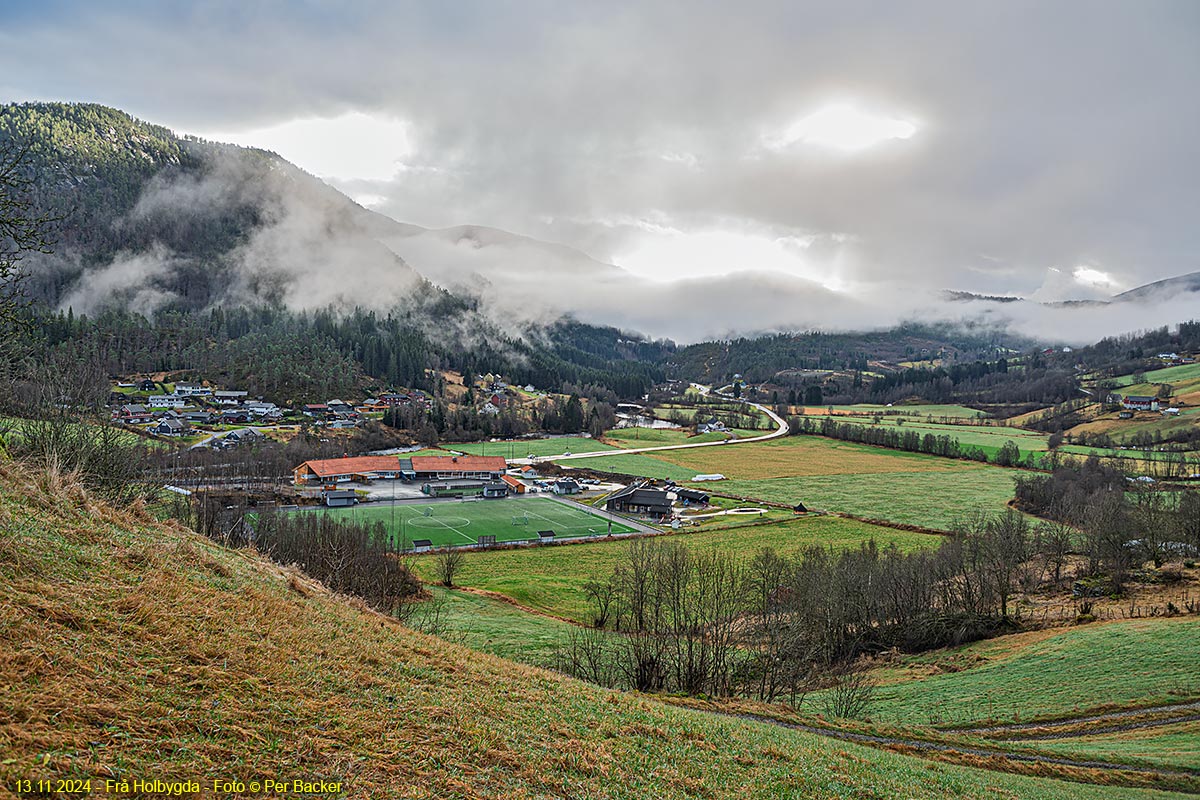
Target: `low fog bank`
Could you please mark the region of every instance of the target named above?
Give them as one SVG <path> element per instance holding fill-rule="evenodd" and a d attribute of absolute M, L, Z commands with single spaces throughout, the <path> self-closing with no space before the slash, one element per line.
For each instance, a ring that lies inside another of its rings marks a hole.
<path fill-rule="evenodd" d="M 549 249 L 556 246 L 493 231 L 486 244 L 452 229 L 385 238 L 384 242 L 422 274 L 438 284 L 475 298 L 498 321 L 544 322 L 569 314 L 584 322 L 612 326 L 685 344 L 703 340 L 804 330 L 849 331 L 886 329 L 905 321 L 938 322 L 992 326 L 1044 342 L 1077 345 L 1090 343 L 1107 336 L 1171 324 L 1200 315 L 1200 293 L 1162 292 L 1129 302 L 1052 305 L 1028 301 L 947 300 L 942 292 L 899 283 L 860 287 L 854 293 L 833 291 L 817 283 L 778 273 L 740 272 L 722 276 L 661 282 L 640 278 L 611 265 L 600 265 L 581 253 L 563 248 L 570 257 Z"/>
<path fill-rule="evenodd" d="M 364 308 L 386 311 L 409 304 L 424 278 L 459 295 L 475 298 L 481 311 L 507 330 L 572 316 L 578 320 L 685 343 L 731 337 L 806 330 L 847 331 L 886 329 L 906 321 L 991 325 L 1047 343 L 1085 344 L 1107 336 L 1170 324 L 1200 315 L 1200 292 L 1143 292 L 1134 300 L 1073 305 L 947 299 L 942 292 L 901 281 L 868 283 L 837 292 L 818 283 L 779 272 L 749 272 L 661 281 L 640 277 L 574 249 L 486 227 L 466 226 L 435 230 L 400 223 L 356 205 L 338 191 L 271 154 L 213 144 L 203 173 L 154 178 L 146 187 L 134 209 L 114 224 L 141 228 L 155 239 L 150 246 L 118 255 L 105 265 L 85 269 L 79 253 L 63 253 L 42 268 L 57 286 L 59 307 L 90 315 L 117 306 L 149 316 L 164 308 L 279 302 L 295 309 Z M 222 242 L 219 253 L 183 252 L 169 243 Z M 232 226 L 241 232 L 231 237 L 224 232 Z"/>

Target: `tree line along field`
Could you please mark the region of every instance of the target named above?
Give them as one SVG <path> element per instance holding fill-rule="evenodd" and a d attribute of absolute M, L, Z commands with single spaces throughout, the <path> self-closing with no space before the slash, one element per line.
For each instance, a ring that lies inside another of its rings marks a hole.
<path fill-rule="evenodd" d="M 361 505 L 348 508 L 326 508 L 297 511 L 291 513 L 334 515 L 341 519 L 371 525 L 379 523 L 384 526 L 394 546 L 404 549 L 411 547 L 413 540 L 428 540 L 436 547 L 476 544 L 481 535 L 495 535 L 497 543 L 528 541 L 536 538 L 539 530 L 553 530 L 558 538 L 608 535 L 609 520 L 580 508 L 547 498 L 520 498 L 468 500 L 440 500 L 427 503 L 400 503 L 384 505 Z M 635 531 L 633 526 L 614 521 L 610 531 L 616 535 Z M 521 524 L 514 524 L 514 518 L 525 518 Z"/>
<path fill-rule="evenodd" d="M 598 540 L 579 545 L 479 551 L 469 554 L 455 578 L 455 584 L 497 592 L 533 609 L 582 622 L 589 620 L 589 605 L 582 587 L 590 578 L 609 575 L 629 543 L 618 540 Z M 793 553 L 812 546 L 841 549 L 860 546 L 873 540 L 881 547 L 894 542 L 902 551 L 937 546 L 942 541 L 940 536 L 887 528 L 836 517 L 806 516 L 791 521 L 666 535 L 696 551 L 715 550 L 748 558 L 761 548 L 770 547 L 782 553 Z M 412 559 L 413 568 L 426 581 L 435 581 L 435 555 L 419 555 Z"/>
<path fill-rule="evenodd" d="M 899 432 L 914 431 L 922 435 L 948 436 L 958 441 L 961 446 L 982 450 L 991 461 L 1003 446 L 1010 441 L 1017 446 L 1023 459 L 1029 453 L 1045 454 L 1049 451 L 1049 434 L 1005 425 L 984 425 L 929 422 L 921 419 L 909 420 L 896 417 L 885 417 L 877 423 L 872 419 L 842 417 L 837 422 L 868 427 L 879 425 Z M 1147 421 L 1106 419 L 1085 423 L 1072 429 L 1072 432 L 1110 433 L 1117 442 L 1142 431 L 1167 433 L 1172 430 L 1186 428 L 1196 424 L 1185 417 L 1165 417 Z M 1059 452 L 1082 456 L 1094 455 L 1106 459 L 1119 459 L 1136 472 L 1148 460 L 1163 460 L 1163 453 L 1139 451 L 1119 451 L 1111 448 L 1062 443 L 1058 448 Z"/>

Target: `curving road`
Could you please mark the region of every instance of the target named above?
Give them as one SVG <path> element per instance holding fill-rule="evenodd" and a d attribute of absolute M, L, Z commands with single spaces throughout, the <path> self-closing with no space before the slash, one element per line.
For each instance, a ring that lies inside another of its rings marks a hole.
<path fill-rule="evenodd" d="M 726 446 L 764 441 L 786 436 L 790 430 L 786 421 L 767 406 L 743 400 L 740 402 L 764 412 L 777 426 L 776 430 L 764 435 L 746 438 L 720 440 L 707 442 L 597 451 L 582 453 L 539 456 L 533 458 L 513 459 L 509 463 L 518 464 L 531 464 L 550 461 L 604 457 L 609 456 L 715 446 Z M 702 394 L 708 394 L 707 388 L 692 384 L 701 390 Z"/>

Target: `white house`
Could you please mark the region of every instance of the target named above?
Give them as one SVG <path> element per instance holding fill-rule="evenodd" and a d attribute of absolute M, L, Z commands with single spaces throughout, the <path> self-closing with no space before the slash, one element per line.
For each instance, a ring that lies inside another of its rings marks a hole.
<path fill-rule="evenodd" d="M 173 392 L 174 395 L 183 397 L 192 396 L 208 396 L 212 395 L 212 389 L 203 386 L 199 384 L 187 383 L 178 383 L 174 385 Z"/>
<path fill-rule="evenodd" d="M 212 394 L 214 399 L 218 404 L 225 405 L 239 405 L 248 395 L 248 391 L 217 391 Z"/>
<path fill-rule="evenodd" d="M 184 398 L 171 395 L 150 395 L 147 404 L 153 408 L 182 408 L 187 404 Z"/>

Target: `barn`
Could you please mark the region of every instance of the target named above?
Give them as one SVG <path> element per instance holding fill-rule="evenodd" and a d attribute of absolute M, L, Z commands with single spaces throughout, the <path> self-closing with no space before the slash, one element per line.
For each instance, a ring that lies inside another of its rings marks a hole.
<path fill-rule="evenodd" d="M 627 514 L 644 514 L 654 517 L 662 518 L 671 516 L 672 510 L 672 504 L 668 494 L 665 490 L 659 489 L 645 488 L 635 485 L 626 488 L 612 495 L 606 503 L 607 510 Z"/>
<path fill-rule="evenodd" d="M 707 506 L 711 499 L 709 494 L 698 490 L 686 488 L 680 488 L 675 491 L 677 499 L 687 505 L 694 505 Z"/>

